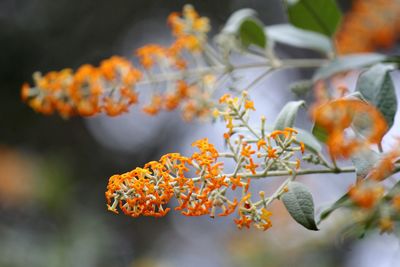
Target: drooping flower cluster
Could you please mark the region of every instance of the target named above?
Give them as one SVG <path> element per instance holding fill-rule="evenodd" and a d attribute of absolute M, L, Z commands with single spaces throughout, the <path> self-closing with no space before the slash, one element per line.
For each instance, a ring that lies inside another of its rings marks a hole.
<path fill-rule="evenodd" d="M 128 111 L 129 106 L 138 103 L 138 95 L 134 88 L 140 84 L 165 84 L 166 92 L 160 92 L 156 90 L 160 86 L 152 86 L 153 94 L 150 102 L 143 107 L 144 112 L 154 116 L 161 110 L 173 110 L 182 104 L 184 118 L 189 120 L 195 117 L 208 115 L 211 104 L 209 99 L 214 90 L 215 78 L 211 73 L 196 73 L 193 78 L 184 71 L 191 63 L 189 59 L 202 57 L 207 40 L 207 33 L 210 29 L 208 18 L 200 17 L 191 5 L 185 5 L 182 14 L 173 13 L 168 17 L 168 22 L 176 39 L 169 47 L 152 44 L 147 45 L 136 50 L 135 54 L 139 59 L 141 66 L 145 71 L 141 71 L 133 66 L 131 62 L 122 57 L 114 56 L 101 62 L 98 67 L 86 64 L 76 70 L 66 69 L 57 72 L 53 71 L 46 74 L 35 73 L 33 87 L 26 83 L 22 86 L 21 96 L 35 111 L 48 115 L 58 113 L 65 118 L 77 115 L 82 116 L 91 116 L 103 112 L 110 116 L 115 116 Z"/>
<path fill-rule="evenodd" d="M 239 228 L 254 226 L 265 231 L 272 226 L 270 218 L 271 214 L 266 207 L 275 199 L 272 197 L 266 198 L 264 192 L 260 192 L 260 201 L 252 202 L 249 188 L 251 179 L 265 176 L 271 172 L 279 170 L 284 170 L 294 174 L 301 161 L 291 159 L 296 151 L 304 152 L 304 145 L 295 143 L 296 130 L 289 128 L 266 134 L 264 129 L 259 133 L 248 126 L 251 130 L 247 137 L 245 133 L 236 134 L 241 126 L 235 124 L 243 118 L 250 110 L 254 110 L 253 103 L 244 92 L 242 99 L 236 99 L 226 95 L 221 98 L 221 109 L 217 111 L 227 123 L 228 133 L 224 134 L 230 153 L 221 153 L 205 138 L 192 143 L 199 150 L 189 157 L 185 157 L 177 153 L 168 154 L 161 157 L 160 161 L 147 163 L 143 168 L 137 168 L 130 172 L 120 175 L 115 175 L 110 178 L 106 194 L 109 210 L 116 212 L 118 207 L 127 215 L 135 217 L 140 215 L 158 217 L 166 214 L 170 210 L 165 206 L 173 196 L 178 200 L 178 206 L 174 208 L 187 216 L 195 216 L 208 215 L 212 217 L 229 215 L 237 210 L 239 217 L 234 220 Z M 235 160 L 235 166 L 233 172 L 225 173 L 221 158 L 227 158 Z M 230 190 L 234 191 L 241 187 L 241 198 L 239 202 L 236 198 L 230 199 Z M 188 177 L 189 173 L 194 173 L 195 177 Z"/>
<path fill-rule="evenodd" d="M 166 154 L 158 161 L 149 162 L 142 168 L 137 168 L 130 172 L 120 175 L 115 175 L 110 178 L 106 193 L 106 197 L 109 204 L 109 209 L 115 212 L 118 205 L 125 214 L 135 217 L 140 215 L 149 216 L 161 216 L 166 214 L 170 209 L 162 207 L 168 203 L 172 196 L 176 197 L 179 204 L 175 209 L 187 216 L 198 216 L 207 214 L 214 218 L 217 207 L 221 210 L 220 216 L 228 215 L 234 211 L 237 205 L 237 200 L 230 201 L 225 195 L 226 191 L 232 182 L 222 172 L 222 163 L 217 161 L 219 154 L 213 145 L 209 143 L 207 139 L 201 139 L 192 144 L 198 148 L 199 152 L 195 152 L 191 157 L 185 157 L 177 153 Z M 187 173 L 194 170 L 198 177 L 192 178 L 187 178 Z"/>
<path fill-rule="evenodd" d="M 336 39 L 336 47 L 339 54 L 345 54 L 366 52 L 370 52 L 382 48 L 387 49 L 392 47 L 395 43 L 400 33 L 400 2 L 397 0 L 354 0 L 352 4 L 352 8 L 343 20 L 341 28 L 337 34 Z"/>
<path fill-rule="evenodd" d="M 114 116 L 127 111 L 128 107 L 137 102 L 137 94 L 134 90 L 134 86 L 141 78 L 141 73 L 132 66 L 130 62 L 121 57 L 115 56 L 103 61 L 98 68 L 88 64 L 81 66 L 75 73 L 70 69 L 65 69 L 59 72 L 50 72 L 43 76 L 39 73 L 34 73 L 34 86 L 30 87 L 28 84 L 24 84 L 21 92 L 23 100 L 27 102 L 36 111 L 47 115 L 57 112 L 64 117 L 68 117 L 76 115 L 85 116 L 90 116 L 100 112 L 104 112 L 111 116 Z"/>
<path fill-rule="evenodd" d="M 342 98 L 325 103 L 317 106 L 313 109 L 312 114 L 316 124 L 327 136 L 326 143 L 329 149 L 330 154 L 334 157 L 343 157 L 348 158 L 358 150 L 365 147 L 368 147 L 373 144 L 379 144 L 387 130 L 387 124 L 382 114 L 373 106 L 360 100 Z M 345 131 L 349 128 L 353 130 L 352 135 Z"/>

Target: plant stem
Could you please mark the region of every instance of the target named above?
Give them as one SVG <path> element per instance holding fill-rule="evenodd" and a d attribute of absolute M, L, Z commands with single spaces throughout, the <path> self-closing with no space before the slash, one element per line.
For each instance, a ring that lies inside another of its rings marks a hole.
<path fill-rule="evenodd" d="M 258 62 L 234 65 L 221 65 L 221 64 L 210 66 L 203 67 L 199 67 L 189 70 L 172 72 L 153 75 L 151 80 L 147 79 L 137 82 L 136 85 L 143 85 L 151 83 L 160 83 L 170 81 L 174 81 L 200 75 L 204 75 L 210 73 L 216 73 L 220 74 L 227 73 L 237 70 L 256 68 L 272 68 L 268 70 L 268 74 L 274 70 L 284 69 L 289 68 L 311 68 L 318 67 L 322 65 L 328 61 L 321 59 L 287 59 L 280 61 L 280 65 L 276 67 L 272 67 L 269 61 Z"/>

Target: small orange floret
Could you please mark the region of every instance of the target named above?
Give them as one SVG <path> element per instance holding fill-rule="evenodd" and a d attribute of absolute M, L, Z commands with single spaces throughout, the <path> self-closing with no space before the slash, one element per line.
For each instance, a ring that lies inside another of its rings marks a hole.
<path fill-rule="evenodd" d="M 267 157 L 273 159 L 278 157 L 277 152 L 277 150 L 276 149 L 271 147 L 272 146 L 268 146 L 267 149 Z"/>
<path fill-rule="evenodd" d="M 250 109 L 255 111 L 254 102 L 250 100 L 246 100 L 244 106 L 244 107 L 246 110 L 250 110 Z"/>

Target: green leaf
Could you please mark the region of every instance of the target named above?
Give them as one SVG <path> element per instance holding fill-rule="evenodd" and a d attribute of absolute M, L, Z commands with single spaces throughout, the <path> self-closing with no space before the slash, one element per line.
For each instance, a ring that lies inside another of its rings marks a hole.
<path fill-rule="evenodd" d="M 322 34 L 297 28 L 289 24 L 280 24 L 276 25 L 265 27 L 265 31 L 269 40 L 301 48 L 316 50 L 326 54 L 331 54 L 333 50 L 333 47 L 330 39 L 323 35 Z"/>
<path fill-rule="evenodd" d="M 346 71 L 363 67 L 371 65 L 385 60 L 386 56 L 382 54 L 374 53 L 366 53 L 362 54 L 355 54 L 339 57 L 331 61 L 327 64 L 319 68 L 315 73 L 313 77 L 313 81 L 317 81 L 319 80 L 328 78 L 334 74 Z"/>
<path fill-rule="evenodd" d="M 299 132 L 297 133 L 296 140 L 297 142 L 301 142 L 305 145 L 307 149 L 317 154 L 319 154 L 322 150 L 322 148 L 319 142 L 318 141 L 312 134 L 305 130 L 298 128 L 295 129 Z"/>
<path fill-rule="evenodd" d="M 215 37 L 215 40 L 219 46 L 225 50 L 233 50 L 240 51 L 252 44 L 265 48 L 267 41 L 266 36 L 264 32 L 263 25 L 257 18 L 257 12 L 251 9 L 240 9 L 232 14 L 227 21 L 225 25 L 220 34 Z"/>
<path fill-rule="evenodd" d="M 328 208 L 323 211 L 320 215 L 320 220 L 319 218 L 318 224 L 319 224 L 328 217 L 331 213 L 337 209 L 342 207 L 349 206 L 353 203 L 352 202 L 349 198 L 348 192 L 341 197 L 333 204 Z"/>
<path fill-rule="evenodd" d="M 252 44 L 256 45 L 262 48 L 265 48 L 266 44 L 266 36 L 264 32 L 263 27 L 260 23 L 253 19 L 246 19 L 241 23 L 239 32 L 240 34 L 240 38 L 244 46 L 247 47 Z"/>
<path fill-rule="evenodd" d="M 313 136 L 315 136 L 317 140 L 318 140 L 323 143 L 327 143 L 326 142 L 328 138 L 328 133 L 324 128 L 319 126 L 320 125 L 314 124 L 313 129 L 312 127 L 312 132 Z"/>
<path fill-rule="evenodd" d="M 364 148 L 353 153 L 351 157 L 352 162 L 356 169 L 356 172 L 357 178 L 365 178 L 375 166 L 379 159 L 379 154 L 367 147 Z"/>
<path fill-rule="evenodd" d="M 328 36 L 332 36 L 335 32 L 340 22 L 341 18 L 341 13 L 335 1 L 333 0 L 286 0 L 288 16 L 290 22 L 297 27 L 303 29 L 321 33 Z"/>
<path fill-rule="evenodd" d="M 378 64 L 373 66 L 361 74 L 357 81 L 356 90 L 360 92 L 364 98 L 378 108 L 378 109 L 383 115 L 389 127 L 392 127 L 397 109 L 397 100 L 394 85 L 389 73 L 390 71 L 394 69 L 394 65 L 384 64 Z"/>
<path fill-rule="evenodd" d="M 288 127 L 293 127 L 296 117 L 298 111 L 300 107 L 305 105 L 305 102 L 301 100 L 302 101 L 292 101 L 287 103 L 282 109 L 278 115 L 274 124 L 273 130 L 282 130 Z"/>
<path fill-rule="evenodd" d="M 222 32 L 227 33 L 231 33 L 235 34 L 239 31 L 241 23 L 245 20 L 249 18 L 254 18 L 257 16 L 257 12 L 252 9 L 245 8 L 247 9 L 241 9 L 231 14 L 222 30 Z"/>
<path fill-rule="evenodd" d="M 309 191 L 304 185 L 298 182 L 291 182 L 288 186 L 288 192 L 284 193 L 281 198 L 286 208 L 293 219 L 306 228 L 310 230 L 318 230 L 314 217 L 314 205 L 311 193 Z"/>

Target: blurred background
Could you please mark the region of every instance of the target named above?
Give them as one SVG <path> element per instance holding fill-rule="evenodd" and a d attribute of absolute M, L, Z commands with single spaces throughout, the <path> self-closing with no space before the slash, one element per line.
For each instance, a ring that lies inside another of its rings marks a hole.
<path fill-rule="evenodd" d="M 281 0 L 275 0 L 201 0 L 196 1 L 128 0 L 0 0 L 0 257 L 0 267 L 82 267 L 106 267 L 211 266 L 358 266 L 363 267 L 400 266 L 400 241 L 394 236 L 375 234 L 360 240 L 348 238 L 342 227 L 348 219 L 345 214 L 338 212 L 322 226 L 320 232 L 308 232 L 291 220 L 285 210 L 278 204 L 273 207 L 273 228 L 265 233 L 255 229 L 237 231 L 231 217 L 222 219 L 190 218 L 172 212 L 163 218 L 132 218 L 107 212 L 104 195 L 109 176 L 128 171 L 149 161 L 156 160 L 166 152 L 190 153 L 190 144 L 197 139 L 207 137 L 222 148 L 220 137 L 223 132 L 223 125 L 197 122 L 186 123 L 181 120 L 179 112 L 164 113 L 155 117 L 147 117 L 134 107 L 128 114 L 114 118 L 99 115 L 90 119 L 75 118 L 64 120 L 57 116 L 46 117 L 35 113 L 20 101 L 20 85 L 26 81 L 30 82 L 33 71 L 45 72 L 69 67 L 75 69 L 83 63 L 98 64 L 101 60 L 114 55 L 122 55 L 133 59 L 132 51 L 147 43 L 168 44 L 172 39 L 165 21 L 169 13 L 180 10 L 185 3 L 192 3 L 201 15 L 210 17 L 214 35 L 233 11 L 245 7 L 256 9 L 266 25 L 286 22 Z M 312 75 L 311 71 L 291 70 L 274 74 L 258 85 L 253 91 L 257 112 L 273 119 L 285 102 L 297 98 L 287 88 L 290 82 Z M 318 212 L 344 192 L 353 181 L 352 175 L 322 177 L 314 176 L 302 178 L 314 194 Z M 380 10 L 371 21 L 381 19 L 392 30 L 372 45 L 352 52 L 375 50 L 392 54 L 399 52 L 398 35 L 400 25 Z M 279 47 L 280 56 L 295 57 L 315 56 L 309 51 Z M 268 182 L 254 183 L 254 190 L 274 191 L 281 178 Z M 385 8 L 400 18 L 400 4 L 394 0 Z M 345 13 L 352 9 L 352 1 L 342 0 L 339 5 Z M 298 122 L 302 125 L 310 125 L 304 111 Z M 258 73 L 244 73 L 244 80 L 251 80 Z M 350 75 L 345 82 L 352 86 L 355 77 Z M 361 43 L 362 37 L 355 32 L 353 37 Z M 394 129 L 399 129 L 400 124 L 398 115 Z M 348 52 L 348 47 L 342 47 L 339 51 Z M 382 33 L 387 27 L 375 31 Z M 383 1 L 367 0 L 376 3 Z M 396 72 L 393 77 L 400 78 Z"/>

